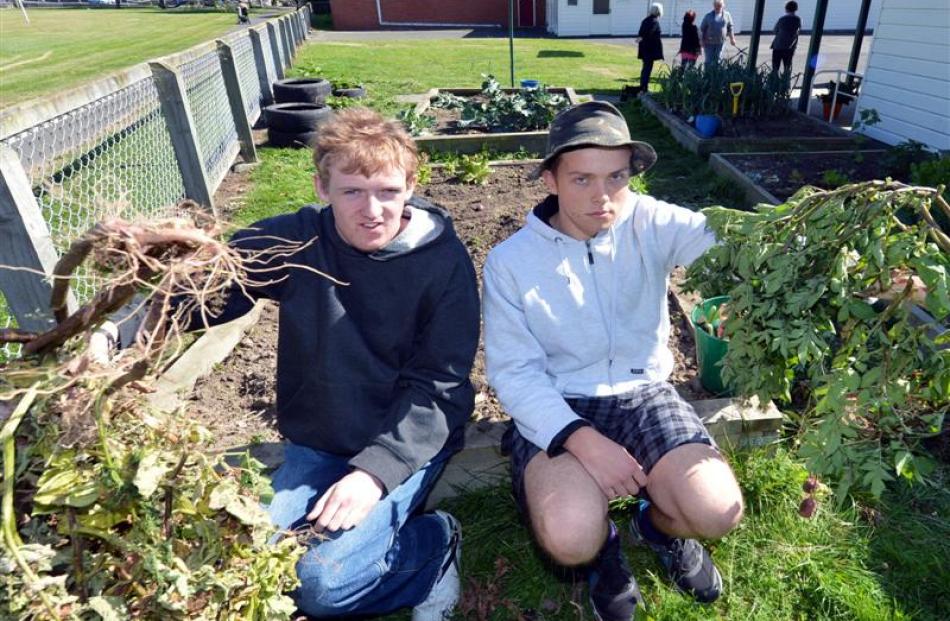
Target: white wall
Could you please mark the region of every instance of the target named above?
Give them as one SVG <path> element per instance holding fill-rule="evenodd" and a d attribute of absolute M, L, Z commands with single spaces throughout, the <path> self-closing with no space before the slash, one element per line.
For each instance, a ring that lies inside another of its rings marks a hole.
<path fill-rule="evenodd" d="M 589 17 L 592 12 L 592 0 L 578 0 L 577 6 L 568 6 L 567 0 L 555 0 L 556 10 L 548 12 L 548 30 L 560 36 L 586 36 L 591 34 Z M 650 4 L 656 0 L 611 0 L 611 35 L 636 35 L 641 20 L 647 15 Z M 679 35 L 683 15 L 689 8 L 697 12 L 697 26 L 704 14 L 711 10 L 712 0 L 658 0 L 664 5 L 664 14 L 661 23 L 663 34 Z M 854 30 L 862 0 L 829 0 L 825 23 L 825 30 Z M 726 0 L 726 8 L 731 14 L 739 32 L 748 32 L 752 30 L 755 0 Z M 766 0 L 763 21 L 763 31 L 771 31 L 778 18 L 784 14 L 785 0 Z M 799 0 L 798 15 L 802 18 L 803 29 L 810 30 L 814 16 L 815 0 Z M 881 0 L 872 0 L 867 27 L 874 28 Z"/>
<path fill-rule="evenodd" d="M 950 152 L 950 0 L 882 0 L 879 20 L 870 52 L 861 93 L 857 103 L 858 109 L 876 109 L 881 119 L 881 123 L 866 129 L 865 134 L 889 144 L 896 144 L 912 138 L 935 149 Z"/>

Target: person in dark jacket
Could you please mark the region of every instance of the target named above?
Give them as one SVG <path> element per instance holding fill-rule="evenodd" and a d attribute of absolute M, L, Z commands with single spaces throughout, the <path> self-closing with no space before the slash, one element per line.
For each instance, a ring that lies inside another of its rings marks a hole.
<path fill-rule="evenodd" d="M 255 267 L 268 270 L 268 283 L 243 293 L 235 287 L 214 323 L 224 323 L 249 311 L 257 298 L 278 302 L 277 425 L 286 440 L 284 462 L 273 476 L 274 498 L 268 509 L 274 523 L 283 530 L 312 528 L 320 533 L 296 567 L 301 584 L 293 595 L 300 610 L 313 618 L 381 614 L 413 606 L 413 621 L 441 621 L 449 616 L 459 596 L 460 529 L 457 520 L 446 512 L 417 513 L 449 457 L 461 447 L 465 423 L 474 409 L 474 391 L 469 379 L 479 337 L 479 301 L 473 264 L 446 211 L 412 196 L 418 162 L 415 144 L 401 125 L 363 107 L 340 111 L 320 129 L 314 151 L 316 191 L 327 206 L 307 206 L 296 212 L 265 219 L 234 235 L 230 244 L 249 253 L 289 242 L 314 242 L 288 256 L 276 255 Z M 327 273 L 338 282 L 312 272 Z"/>
<path fill-rule="evenodd" d="M 688 10 L 684 15 L 682 26 L 682 33 L 681 44 L 679 52 L 681 59 L 683 68 L 695 66 L 697 60 L 702 52 L 702 48 L 699 37 L 699 31 L 695 23 L 696 14 L 694 10 Z"/>
<path fill-rule="evenodd" d="M 801 27 L 801 20 L 796 14 L 798 7 L 798 3 L 794 1 L 788 1 L 785 6 L 786 14 L 779 18 L 774 28 L 775 36 L 771 44 L 772 54 L 772 67 L 774 72 L 778 72 L 781 64 L 785 72 L 791 72 L 792 61 L 798 42 L 798 38 Z"/>
<path fill-rule="evenodd" d="M 663 6 L 659 3 L 655 3 L 650 6 L 649 14 L 641 23 L 638 35 L 638 57 L 642 62 L 640 81 L 641 94 L 648 92 L 649 81 L 655 60 L 663 60 L 663 52 L 661 36 L 661 30 L 658 19 L 662 16 Z"/>

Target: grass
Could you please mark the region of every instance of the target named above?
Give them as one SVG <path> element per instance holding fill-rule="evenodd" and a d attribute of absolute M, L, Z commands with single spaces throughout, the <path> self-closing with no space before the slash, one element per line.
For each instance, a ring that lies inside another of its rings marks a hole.
<path fill-rule="evenodd" d="M 370 105 L 391 114 L 405 105 L 392 100 L 397 95 L 422 92 L 431 87 L 478 87 L 482 80 L 481 74 L 494 74 L 505 87 L 510 83 L 508 40 L 503 38 L 483 39 L 415 40 L 323 42 L 302 47 L 290 74 L 294 76 L 317 75 L 334 79 L 347 79 L 364 83 L 368 91 Z M 621 88 L 637 74 L 639 67 L 634 48 L 630 47 L 551 39 L 518 39 L 515 43 L 516 82 L 523 78 L 534 78 L 553 86 L 572 86 L 579 92 L 619 93 Z"/>
<path fill-rule="evenodd" d="M 210 11 L 163 11 L 155 8 L 139 9 L 29 9 L 30 25 L 25 23 L 19 10 L 9 7 L 0 11 L 0 108 L 43 95 L 50 95 L 146 60 L 181 51 L 195 45 L 221 36 L 236 27 L 234 14 Z"/>
<path fill-rule="evenodd" d="M 949 618 L 950 607 L 943 591 L 950 578 L 948 524 L 937 517 L 950 511 L 950 494 L 945 487 L 932 489 L 897 489 L 880 511 L 880 524 L 874 526 L 857 506 L 837 510 L 824 502 L 812 520 L 799 518 L 797 508 L 806 471 L 782 449 L 760 449 L 731 456 L 747 502 L 747 515 L 736 531 L 710 547 L 726 583 L 723 596 L 712 606 L 699 605 L 672 589 L 651 552 L 627 546 L 626 552 L 647 601 L 648 618 L 660 621 L 703 621 L 711 619 L 744 621 L 823 620 L 875 621 L 912 619 L 925 621 Z M 533 543 L 520 522 L 507 487 L 466 494 L 444 505 L 463 523 L 463 579 L 466 602 L 488 602 L 493 613 L 484 617 L 471 613 L 457 618 L 502 621 L 529 618 L 559 621 L 590 619 L 584 579 L 565 571 L 555 572 Z M 625 534 L 627 519 L 624 510 L 614 509 L 611 514 Z M 385 616 L 388 621 L 408 620 L 408 613 Z M 943 467 L 942 482 L 946 484 L 950 469 Z"/>

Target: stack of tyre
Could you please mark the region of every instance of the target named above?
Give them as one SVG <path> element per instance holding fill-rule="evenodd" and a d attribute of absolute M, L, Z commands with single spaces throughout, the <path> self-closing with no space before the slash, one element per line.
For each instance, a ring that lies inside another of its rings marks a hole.
<path fill-rule="evenodd" d="M 275 104 L 264 107 L 264 118 L 268 131 L 269 145 L 277 147 L 306 148 L 311 147 L 318 133 L 320 125 L 330 117 L 332 110 L 326 103 L 326 99 L 331 93 L 336 96 L 363 97 L 366 93 L 362 87 L 335 90 L 327 79 L 307 77 L 278 80 L 272 86 Z"/>
<path fill-rule="evenodd" d="M 319 126 L 329 118 L 331 110 L 325 103 L 332 90 L 331 82 L 321 78 L 291 78 L 275 81 L 272 86 L 275 104 L 264 107 L 264 116 L 268 131 L 268 141 L 271 146 L 280 147 L 306 148 L 311 146 L 319 130 Z"/>

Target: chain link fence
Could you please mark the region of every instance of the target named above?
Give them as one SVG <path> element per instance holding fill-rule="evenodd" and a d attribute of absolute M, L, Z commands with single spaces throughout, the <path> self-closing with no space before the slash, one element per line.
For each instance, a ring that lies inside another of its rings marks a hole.
<path fill-rule="evenodd" d="M 255 47 L 249 29 L 227 37 L 246 118 L 236 120 L 231 114 L 231 101 L 223 73 L 226 69 L 215 46 L 206 44 L 175 56 L 188 59 L 172 67 L 184 88 L 183 98 L 193 122 L 182 139 L 180 121 L 169 116 L 168 94 L 152 71 L 143 65 L 56 98 L 52 105 L 45 101 L 0 112 L 0 148 L 13 153 L 21 169 L 0 168 L 4 180 L 25 178 L 32 194 L 0 193 L 0 220 L 19 217 L 24 239 L 48 236 L 57 255 L 97 221 L 110 217 L 138 220 L 169 216 L 180 199 L 191 197 L 189 170 L 183 165 L 181 141 L 196 142 L 207 181 L 206 193 L 209 197 L 222 182 L 240 150 L 238 125 L 256 121 L 269 94 L 262 87 L 277 78 L 276 65 L 288 66 L 284 44 L 293 50 L 299 42 L 292 36 L 272 46 L 269 27 L 256 26 L 261 45 Z M 279 27 L 279 20 L 296 20 L 304 33 L 310 21 L 308 7 L 272 21 L 277 37 L 287 37 L 292 29 Z M 0 291 L 0 328 L 15 327 L 18 321 L 7 302 L 21 291 Z M 98 285 L 88 274 L 79 273 L 72 288 L 79 303 L 90 299 Z M 39 211 L 47 230 L 38 232 L 23 214 L 25 210 Z M 9 264 L 10 256 L 0 247 L 0 264 Z M 0 359 L 13 354 L 13 348 L 0 348 Z M 16 265 L 12 266 L 37 269 L 37 265 Z M 268 74 L 260 77 L 259 67 Z M 0 187 L 17 185 L 11 181 Z"/>
<path fill-rule="evenodd" d="M 235 119 L 230 115 L 220 112 L 229 109 L 228 94 L 225 87 L 219 55 L 213 50 L 198 58 L 179 67 L 186 89 L 187 99 L 194 121 L 199 145 L 204 158 L 202 165 L 213 187 L 219 185 L 238 150 L 237 133 Z"/>

